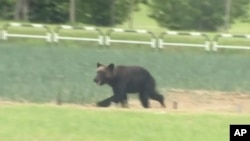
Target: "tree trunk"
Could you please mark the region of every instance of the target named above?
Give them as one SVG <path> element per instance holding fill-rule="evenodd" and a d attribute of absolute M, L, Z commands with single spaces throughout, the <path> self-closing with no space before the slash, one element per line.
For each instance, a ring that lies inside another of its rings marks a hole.
<path fill-rule="evenodd" d="M 69 17 L 70 23 L 74 23 L 75 21 L 75 0 L 70 0 L 69 3 L 70 1 L 69 13 Z"/>
<path fill-rule="evenodd" d="M 29 0 L 23 0 L 22 7 L 22 16 L 23 20 L 28 21 L 29 17 Z"/>
<path fill-rule="evenodd" d="M 110 24 L 112 27 L 115 23 L 115 0 L 111 0 L 110 3 Z"/>
<path fill-rule="evenodd" d="M 134 0 L 131 0 L 130 3 L 130 9 L 129 22 L 129 26 L 128 24 L 129 28 L 133 29 L 134 21 L 133 15 L 134 9 Z"/>
<path fill-rule="evenodd" d="M 230 19 L 231 7 L 231 0 L 226 0 L 225 3 L 225 23 L 224 28 L 225 26 L 225 31 L 228 31 L 230 23 Z"/>
<path fill-rule="evenodd" d="M 29 13 L 29 0 L 16 0 L 15 9 L 14 20 L 23 20 L 28 21 L 29 15 L 28 17 Z"/>
<path fill-rule="evenodd" d="M 22 0 L 16 0 L 15 9 L 14 20 L 20 20 L 21 19 L 20 14 L 22 7 Z"/>

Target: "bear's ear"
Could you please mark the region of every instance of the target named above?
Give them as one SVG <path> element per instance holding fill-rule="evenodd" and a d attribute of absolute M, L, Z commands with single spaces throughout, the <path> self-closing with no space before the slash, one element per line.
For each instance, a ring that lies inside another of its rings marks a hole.
<path fill-rule="evenodd" d="M 108 69 L 112 71 L 113 71 L 114 67 L 114 64 L 112 63 L 108 65 Z"/>
<path fill-rule="evenodd" d="M 100 68 L 98 67 L 103 66 L 101 63 L 97 62 L 97 68 Z"/>

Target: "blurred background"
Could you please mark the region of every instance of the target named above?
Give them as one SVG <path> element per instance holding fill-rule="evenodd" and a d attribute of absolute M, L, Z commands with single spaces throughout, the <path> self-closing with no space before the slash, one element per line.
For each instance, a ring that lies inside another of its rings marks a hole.
<path fill-rule="evenodd" d="M 127 24 L 125 25 L 129 28 L 137 27 L 142 28 L 155 28 L 162 27 L 171 29 L 186 30 L 199 30 L 212 31 L 229 29 L 231 25 L 237 22 L 250 22 L 249 1 L 247 0 L 207 0 L 203 1 L 195 0 L 123 0 L 55 0 L 46 0 L 42 1 L 38 0 L 2 0 L 0 3 L 0 19 L 6 21 L 11 20 L 27 22 L 49 23 L 52 24 L 58 23 L 63 24 L 67 23 L 76 24 L 80 23 L 98 26 L 114 26 Z"/>

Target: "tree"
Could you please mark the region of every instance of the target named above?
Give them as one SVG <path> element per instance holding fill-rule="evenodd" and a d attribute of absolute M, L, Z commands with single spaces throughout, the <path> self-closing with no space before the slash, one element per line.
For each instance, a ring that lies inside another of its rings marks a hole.
<path fill-rule="evenodd" d="M 79 1 L 77 9 L 77 19 L 81 22 L 87 23 L 90 24 L 105 26 L 108 26 L 118 24 L 128 19 L 130 12 L 130 0 L 85 0 L 83 1 Z"/>
<path fill-rule="evenodd" d="M 17 20 L 27 20 L 32 22 L 55 23 L 60 23 L 71 22 L 71 23 L 78 22 L 82 22 L 84 23 L 104 26 L 110 26 L 121 23 L 129 18 L 130 13 L 132 13 L 134 8 L 130 8 L 133 4 L 136 8 L 136 4 L 142 0 L 78 0 L 80 1 L 74 0 L 5 0 L 0 2 L 0 18 L 5 19 L 9 19 L 13 18 Z M 145 3 L 148 0 L 144 0 Z M 130 2 L 134 2 L 132 5 Z"/>
<path fill-rule="evenodd" d="M 3 1 L 0 0 L 0 19 L 6 19 L 4 20 L 8 19 L 7 20 L 13 19 L 13 12 L 15 1 L 16 0 L 3 0 L 5 1 L 1 0 Z"/>
<path fill-rule="evenodd" d="M 31 0 L 30 3 L 30 18 L 29 18 L 31 22 L 56 23 L 61 23 L 68 22 L 69 12 L 69 0 Z"/>
<path fill-rule="evenodd" d="M 161 26 L 166 27 L 172 29 L 179 29 L 184 30 L 182 29 L 209 30 L 216 30 L 223 26 L 225 21 L 225 0 L 169 0 L 152 0 L 151 8 L 152 8 L 152 16 Z M 232 3 L 230 23 L 232 23 L 234 19 L 238 18 L 239 16 L 244 15 L 246 11 L 246 7 L 250 2 L 249 0 L 238 0 L 236 1 L 232 1 Z"/>

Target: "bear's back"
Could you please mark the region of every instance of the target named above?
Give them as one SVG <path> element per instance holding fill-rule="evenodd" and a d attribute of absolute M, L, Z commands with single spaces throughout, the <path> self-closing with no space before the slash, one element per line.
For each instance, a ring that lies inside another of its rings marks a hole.
<path fill-rule="evenodd" d="M 155 81 L 154 79 L 148 71 L 142 67 L 138 66 L 117 66 L 114 71 L 114 75 L 116 82 L 116 84 L 125 84 L 126 86 L 126 91 L 131 93 L 138 92 L 142 90 L 146 87 L 154 89 L 155 87 Z"/>
<path fill-rule="evenodd" d="M 135 81 L 150 81 L 148 80 L 153 81 L 150 79 L 153 79 L 151 75 L 145 68 L 138 66 L 117 66 L 114 71 L 114 76 L 117 77 L 124 79 L 127 79 Z"/>

